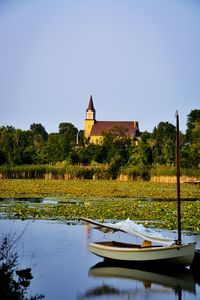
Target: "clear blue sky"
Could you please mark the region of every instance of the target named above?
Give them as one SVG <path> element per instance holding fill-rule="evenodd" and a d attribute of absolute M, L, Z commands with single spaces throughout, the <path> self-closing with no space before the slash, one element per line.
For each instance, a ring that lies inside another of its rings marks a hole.
<path fill-rule="evenodd" d="M 187 116 L 192 109 L 200 109 L 200 0 L 0 0 L 0 126 L 8 125 L 27 130 L 32 123 L 41 123 L 49 133 L 58 131 L 58 127 L 61 122 L 71 122 L 79 129 L 83 129 L 85 114 L 90 95 L 92 93 L 97 115 L 97 120 L 138 120 L 141 131 L 151 131 L 160 121 L 167 121 L 173 124 L 175 112 L 178 108 L 180 116 L 180 129 L 185 132 Z"/>

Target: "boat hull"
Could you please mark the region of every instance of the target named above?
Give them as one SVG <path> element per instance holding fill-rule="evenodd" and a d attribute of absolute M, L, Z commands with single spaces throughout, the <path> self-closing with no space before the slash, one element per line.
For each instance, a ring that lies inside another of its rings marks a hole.
<path fill-rule="evenodd" d="M 174 245 L 167 247 L 168 246 L 148 247 L 143 248 L 141 247 L 135 247 L 128 244 L 127 245 L 118 243 L 116 244 L 112 242 L 100 242 L 96 243 L 89 243 L 89 251 L 97 255 L 106 259 L 109 259 L 123 261 L 128 261 L 138 263 L 146 263 L 171 264 L 180 266 L 184 267 L 189 266 L 192 262 L 194 257 L 195 249 L 195 244 L 178 245 Z"/>

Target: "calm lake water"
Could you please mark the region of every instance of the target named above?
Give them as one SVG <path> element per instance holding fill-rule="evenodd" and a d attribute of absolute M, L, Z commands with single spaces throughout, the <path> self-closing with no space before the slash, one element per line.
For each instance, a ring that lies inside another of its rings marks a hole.
<path fill-rule="evenodd" d="M 70 225 L 64 222 L 53 221 L 11 220 L 0 219 L 0 235 L 7 233 L 15 233 L 17 237 L 24 231 L 17 243 L 15 249 L 18 253 L 19 257 L 20 268 L 26 268 L 30 267 L 34 278 L 31 282 L 30 294 L 33 296 L 37 294 L 43 294 L 46 300 L 71 300 L 98 299 L 102 300 L 115 299 L 150 299 L 148 300 L 163 299 L 171 300 L 178 299 L 200 299 L 200 272 L 194 276 L 190 270 L 187 272 L 178 272 L 175 270 L 169 273 L 159 273 L 148 271 L 137 270 L 129 267 L 112 265 L 102 263 L 102 259 L 88 252 L 87 245 L 90 240 L 103 240 L 106 236 L 104 234 L 83 224 L 75 225 Z M 195 235 L 193 236 L 184 236 L 184 241 L 197 242 L 197 248 L 200 248 L 200 236 Z M 126 235 L 122 233 L 116 233 L 116 239 L 127 239 Z M 175 233 L 171 232 L 164 232 L 169 236 L 175 237 Z M 107 238 L 112 239 L 112 235 L 108 235 Z"/>

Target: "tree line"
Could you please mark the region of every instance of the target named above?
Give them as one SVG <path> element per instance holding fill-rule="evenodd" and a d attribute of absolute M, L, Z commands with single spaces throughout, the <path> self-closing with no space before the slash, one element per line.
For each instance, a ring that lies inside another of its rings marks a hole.
<path fill-rule="evenodd" d="M 104 138 L 102 144 L 95 145 L 93 144 L 85 145 L 84 140 L 84 134 L 83 130 L 79 131 L 72 123 L 60 123 L 58 133 L 52 133 L 48 134 L 42 124 L 31 124 L 29 130 L 25 130 L 17 129 L 11 126 L 4 126 L 0 127 L 0 165 L 10 165 L 8 166 L 18 165 L 53 164 L 64 161 L 73 165 L 88 165 L 92 163 L 107 164 L 110 171 L 114 178 L 121 168 L 127 168 L 135 166 L 148 169 L 156 165 L 163 166 L 173 166 L 175 163 L 175 149 L 176 129 L 174 125 L 168 122 L 161 122 L 153 128 L 153 132 L 140 132 L 139 137 L 139 143 L 133 140 L 127 135 L 126 128 L 120 127 L 116 127 L 109 131 L 103 133 Z M 196 109 L 190 112 L 187 117 L 186 134 L 180 133 L 180 144 L 181 168 L 199 168 L 200 164 L 200 110 Z"/>

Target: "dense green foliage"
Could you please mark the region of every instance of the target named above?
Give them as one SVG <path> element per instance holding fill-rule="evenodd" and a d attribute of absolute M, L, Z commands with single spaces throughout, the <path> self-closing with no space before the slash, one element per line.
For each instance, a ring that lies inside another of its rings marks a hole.
<path fill-rule="evenodd" d="M 126 133 L 126 129 L 122 127 L 113 128 L 109 132 L 103 133 L 104 137 L 103 143 L 99 145 L 90 144 L 85 147 L 83 137 L 83 131 L 78 132 L 78 129 L 71 123 L 60 123 L 58 133 L 52 133 L 48 134 L 45 129 L 41 124 L 32 124 L 29 130 L 26 131 L 9 126 L 0 128 L 0 165 L 7 168 L 11 168 L 16 165 L 55 165 L 56 163 L 65 161 L 67 165 L 88 165 L 96 163 L 106 166 L 109 177 L 115 179 L 123 169 L 125 174 L 138 174 L 143 178 L 149 179 L 149 170 L 156 166 L 175 166 L 175 139 L 176 131 L 175 126 L 167 122 L 161 122 L 154 129 L 152 133 L 146 132 L 140 133 L 140 142 L 133 141 Z M 198 169 L 200 165 L 200 110 L 192 110 L 188 116 L 186 134 L 181 134 L 181 143 L 180 147 L 181 161 L 181 167 L 184 168 Z"/>

